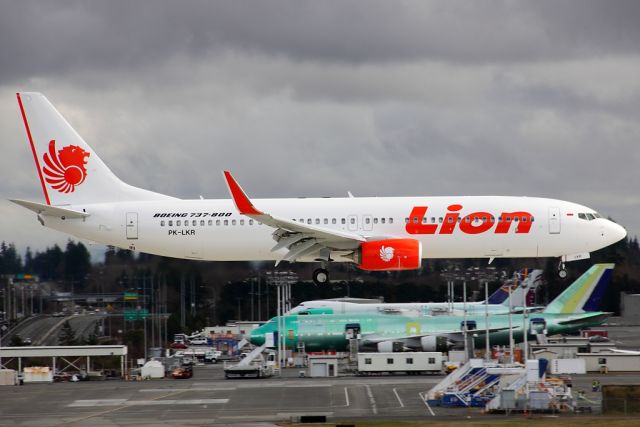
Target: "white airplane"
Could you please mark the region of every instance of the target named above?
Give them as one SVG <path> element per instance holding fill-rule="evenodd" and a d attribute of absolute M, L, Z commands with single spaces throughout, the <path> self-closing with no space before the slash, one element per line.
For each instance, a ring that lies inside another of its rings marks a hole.
<path fill-rule="evenodd" d="M 412 316 L 431 315 L 463 315 L 465 310 L 469 314 L 482 314 L 486 312 L 492 314 L 508 314 L 510 309 L 515 313 L 522 313 L 526 302 L 528 311 L 540 311 L 545 307 L 534 307 L 529 297 L 534 295 L 537 288 L 542 282 L 543 270 L 535 269 L 525 269 L 516 273 L 515 277 L 504 284 L 493 293 L 486 301 L 478 302 L 463 302 L 383 303 L 366 299 L 362 300 L 354 298 L 341 298 L 321 300 L 304 301 L 285 314 L 336 314 L 369 313 L 402 314 Z"/>
<path fill-rule="evenodd" d="M 329 279 L 328 266 L 331 261 L 355 263 L 360 269 L 373 271 L 418 269 L 423 258 L 487 258 L 489 262 L 498 257 L 560 257 L 559 272 L 565 277 L 564 262 L 589 258 L 589 253 L 615 243 L 626 236 L 625 228 L 602 217 L 592 209 L 575 203 L 545 198 L 489 196 L 475 197 L 371 197 L 264 199 L 250 200 L 229 172 L 223 173 L 233 200 L 184 200 L 131 186 L 118 179 L 96 153 L 74 130 L 41 93 L 18 93 L 17 98 L 44 195 L 44 203 L 21 200 L 12 201 L 35 212 L 42 225 L 82 238 L 113 246 L 165 256 L 201 260 L 239 261 L 258 260 L 320 262 L 322 266 L 312 273 L 315 283 L 324 283 Z"/>

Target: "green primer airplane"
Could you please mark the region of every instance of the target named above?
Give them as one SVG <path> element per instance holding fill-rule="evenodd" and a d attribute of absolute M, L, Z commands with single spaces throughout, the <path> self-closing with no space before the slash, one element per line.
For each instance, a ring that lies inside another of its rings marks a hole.
<path fill-rule="evenodd" d="M 463 346 L 464 326 L 464 316 L 420 316 L 414 317 L 390 314 L 355 313 L 338 315 L 330 314 L 290 315 L 284 316 L 285 343 L 290 348 L 304 342 L 306 351 L 347 351 L 350 336 L 358 336 L 361 349 L 388 352 L 400 345 L 403 349 L 423 351 L 442 351 Z M 581 276 L 547 306 L 542 312 L 533 314 L 512 314 L 511 318 L 514 340 L 519 343 L 523 340 L 524 322 L 528 321 L 527 335 L 530 340 L 538 333 L 545 331 L 549 335 L 572 333 L 584 328 L 601 325 L 612 313 L 597 311 L 605 291 L 611 279 L 614 264 L 596 264 Z M 491 345 L 506 345 L 509 341 L 509 315 L 492 315 L 487 318 Z M 250 341 L 254 346 L 277 341 L 278 317 L 251 331 Z M 473 336 L 477 345 L 483 345 L 486 331 L 485 316 L 477 313 L 466 316 L 467 333 Z"/>

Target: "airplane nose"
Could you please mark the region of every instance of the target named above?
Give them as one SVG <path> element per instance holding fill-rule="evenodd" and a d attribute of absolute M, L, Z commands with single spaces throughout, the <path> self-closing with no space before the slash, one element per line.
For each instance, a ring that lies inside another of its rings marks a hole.
<path fill-rule="evenodd" d="M 627 232 L 625 228 L 618 224 L 612 221 L 608 221 L 608 223 L 604 231 L 604 236 L 610 241 L 609 245 L 615 243 L 623 239 L 627 236 Z"/>

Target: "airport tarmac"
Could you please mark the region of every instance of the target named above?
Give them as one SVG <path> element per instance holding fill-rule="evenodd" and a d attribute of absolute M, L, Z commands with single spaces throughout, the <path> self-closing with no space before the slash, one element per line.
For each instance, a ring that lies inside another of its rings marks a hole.
<path fill-rule="evenodd" d="M 342 420 L 387 419 L 488 419 L 477 409 L 468 409 L 428 407 L 420 396 L 440 380 L 443 376 L 411 376 L 345 377 L 328 379 L 298 378 L 299 369 L 287 369 L 285 378 L 224 380 L 221 365 L 196 366 L 193 379 L 178 380 L 168 379 L 137 382 L 105 381 L 70 383 L 36 384 L 0 388 L 0 426 L 50 426 L 73 425 L 82 426 L 181 425 L 269 425 L 276 422 L 295 421 L 302 415 L 325 415 L 330 423 Z M 597 377 L 603 384 L 616 383 L 640 383 L 640 374 L 573 376 L 574 389 L 585 389 L 590 400 L 599 400 L 599 395 L 590 392 L 591 380 Z"/>
<path fill-rule="evenodd" d="M 371 377 L 299 378 L 300 368 L 285 369 L 283 377 L 225 380 L 222 364 L 195 366 L 193 378 L 180 380 L 168 379 L 134 382 L 115 380 L 72 383 L 32 384 L 21 386 L 5 386 L 0 388 L 0 426 L 138 426 L 161 425 L 165 426 L 204 425 L 270 425 L 277 422 L 296 421 L 301 415 L 325 415 L 329 422 L 382 419 L 433 420 L 485 420 L 489 418 L 478 409 L 428 407 L 421 396 L 444 376 L 407 376 L 403 375 Z M 640 384 L 640 373 L 572 375 L 574 391 L 584 390 L 595 414 L 599 412 L 600 393 L 591 393 L 591 381 L 597 378 L 604 384 Z M 637 326 L 605 326 L 613 342 L 628 349 L 639 349 L 640 341 Z"/>

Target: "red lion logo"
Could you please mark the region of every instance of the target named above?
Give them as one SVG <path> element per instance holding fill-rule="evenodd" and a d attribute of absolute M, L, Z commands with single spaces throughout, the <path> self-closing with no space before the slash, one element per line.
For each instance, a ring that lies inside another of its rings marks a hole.
<path fill-rule="evenodd" d="M 85 167 L 86 159 L 90 154 L 79 147 L 74 145 L 70 145 L 63 148 L 56 152 L 55 139 L 49 142 L 49 151 L 43 155 L 44 164 L 43 171 L 46 176 L 46 181 L 56 190 L 63 193 L 69 193 L 74 191 L 76 186 L 82 184 L 86 178 L 87 172 Z"/>

